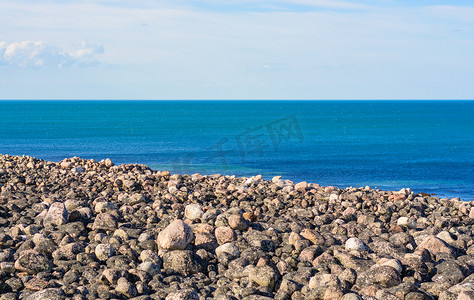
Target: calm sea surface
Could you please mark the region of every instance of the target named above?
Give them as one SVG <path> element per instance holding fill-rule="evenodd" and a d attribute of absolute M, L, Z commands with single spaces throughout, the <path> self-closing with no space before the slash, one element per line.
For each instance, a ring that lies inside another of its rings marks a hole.
<path fill-rule="evenodd" d="M 416 192 L 434 193 L 440 196 L 460 197 L 464 200 L 474 200 L 474 101 L 0 101 L 0 154 L 27 155 L 55 161 L 74 156 L 98 160 L 110 157 L 116 164 L 129 163 L 141 163 L 160 170 L 166 169 L 176 173 L 231 174 L 246 176 L 262 174 L 267 180 L 276 175 L 295 181 L 305 181 L 341 187 L 354 186 L 367 186 L 397 190 L 407 186 Z"/>

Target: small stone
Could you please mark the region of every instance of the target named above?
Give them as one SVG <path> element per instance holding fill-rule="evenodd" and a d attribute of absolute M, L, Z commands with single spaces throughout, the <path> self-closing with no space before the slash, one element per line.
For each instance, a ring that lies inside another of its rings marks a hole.
<path fill-rule="evenodd" d="M 159 255 L 155 252 L 151 250 L 145 250 L 141 251 L 139 258 L 142 262 L 148 262 L 146 261 L 154 262 L 158 264 L 161 264 L 161 260 L 162 260 Z"/>
<path fill-rule="evenodd" d="M 345 243 L 345 249 L 349 251 L 368 251 L 370 250 L 368 246 L 361 240 L 357 238 L 353 237 L 354 238 L 349 238 Z"/>
<path fill-rule="evenodd" d="M 415 250 L 415 253 L 419 253 L 418 254 L 423 252 L 423 250 L 427 250 L 434 255 L 437 255 L 441 253 L 445 253 L 451 256 L 454 256 L 454 251 L 447 243 L 440 239 L 434 236 L 429 236 L 422 241 Z"/>
<path fill-rule="evenodd" d="M 268 287 L 272 290 L 275 290 L 274 289 L 279 277 L 277 272 L 272 268 L 269 266 L 262 266 L 260 267 L 256 267 L 251 270 L 249 274 L 249 280 L 256 283 L 260 286 Z"/>
<path fill-rule="evenodd" d="M 26 250 L 21 253 L 19 257 L 15 262 L 15 267 L 17 270 L 26 272 L 30 274 L 36 274 L 40 272 L 49 272 L 51 269 L 51 264 L 49 260 L 44 256 L 33 250 Z"/>
<path fill-rule="evenodd" d="M 164 299 L 166 300 L 199 300 L 199 296 L 197 292 L 195 290 L 191 289 L 186 289 L 188 290 L 183 290 L 171 293 Z"/>
<path fill-rule="evenodd" d="M 64 169 L 68 169 L 71 165 L 72 163 L 67 161 L 63 161 L 60 163 L 60 167 Z"/>
<path fill-rule="evenodd" d="M 139 203 L 142 203 L 146 201 L 146 197 L 142 194 L 138 193 L 134 193 L 128 200 L 128 205 L 132 205 L 131 206 L 135 205 Z"/>
<path fill-rule="evenodd" d="M 13 262 L 1 262 L 0 265 L 0 270 L 4 271 L 8 273 L 14 273 L 15 271 L 16 270 Z"/>
<path fill-rule="evenodd" d="M 160 273 L 160 265 L 150 261 L 147 261 L 142 263 L 137 266 L 137 269 L 145 272 L 150 274 L 152 276 L 156 275 Z"/>
<path fill-rule="evenodd" d="M 45 227 L 53 225 L 59 226 L 60 225 L 66 224 L 68 219 L 68 212 L 63 202 L 53 202 L 49 208 L 47 213 L 44 218 L 43 223 Z"/>
<path fill-rule="evenodd" d="M 228 222 L 230 227 L 233 229 L 241 231 L 245 231 L 248 227 L 248 221 L 244 219 L 242 215 L 238 214 L 234 214 L 236 215 L 230 215 L 228 218 Z"/>
<path fill-rule="evenodd" d="M 115 291 L 120 294 L 122 294 L 129 298 L 137 296 L 137 291 L 135 285 L 129 282 L 128 281 L 126 278 L 122 277 L 118 279 L 117 284 L 115 288 Z"/>
<path fill-rule="evenodd" d="M 402 269 L 402 264 L 396 259 L 391 259 L 381 258 L 377 263 L 377 265 L 388 266 L 392 267 L 398 271 L 400 273 L 402 273 L 403 267 Z"/>
<path fill-rule="evenodd" d="M 215 249 L 219 246 L 214 234 L 214 228 L 212 225 L 206 224 L 199 224 L 201 228 L 202 227 L 208 227 L 206 228 L 202 228 L 198 229 L 194 228 L 194 234 L 195 238 L 194 240 L 194 244 L 197 248 L 204 249 L 210 251 L 214 250 Z"/>
<path fill-rule="evenodd" d="M 109 244 L 100 244 L 96 246 L 95 250 L 95 254 L 98 259 L 102 261 L 105 261 L 110 257 L 114 255 L 114 251 L 113 247 Z"/>
<path fill-rule="evenodd" d="M 193 221 L 194 221 L 201 218 L 204 213 L 200 205 L 198 204 L 190 204 L 185 207 L 185 217 L 190 220 Z"/>
<path fill-rule="evenodd" d="M 187 250 L 173 250 L 175 251 L 170 251 L 164 254 L 163 259 L 163 268 L 172 270 L 176 272 L 187 276 L 188 275 L 195 274 L 203 271 L 205 267 L 205 263 L 198 255 L 191 251 Z"/>
<path fill-rule="evenodd" d="M 194 236 L 191 227 L 185 223 L 181 220 L 175 220 L 159 233 L 157 240 L 157 243 L 160 249 L 177 250 L 181 250 L 185 249 L 188 244 L 193 240 Z"/>
<path fill-rule="evenodd" d="M 75 259 L 77 254 L 83 252 L 84 252 L 84 247 L 81 245 L 77 243 L 70 243 L 59 248 L 55 251 L 54 251 L 52 255 L 55 260 L 73 260 Z"/>
<path fill-rule="evenodd" d="M 106 201 L 99 201 L 101 202 L 97 202 L 94 207 L 94 211 L 99 214 L 100 213 L 104 213 L 111 210 L 115 210 L 116 208 L 114 204 L 110 202 Z"/>
<path fill-rule="evenodd" d="M 104 161 L 104 163 L 106 167 L 110 167 L 114 166 L 114 165 L 110 158 L 106 158 Z"/>
<path fill-rule="evenodd" d="M 388 266 L 378 266 L 370 269 L 359 276 L 357 278 L 356 284 L 360 286 L 366 286 L 374 284 L 378 284 L 381 286 L 386 288 L 395 286 L 401 283 L 401 277 L 397 270 L 392 267 Z"/>
<path fill-rule="evenodd" d="M 400 217 L 397 221 L 397 225 L 407 227 L 412 229 L 416 228 L 416 223 L 412 220 L 406 217 Z"/>
<path fill-rule="evenodd" d="M 240 253 L 236 245 L 232 243 L 227 243 L 220 246 L 215 249 L 216 255 L 218 256 L 222 253 L 227 253 L 233 256 L 233 257 L 237 257 L 241 254 Z"/>
<path fill-rule="evenodd" d="M 294 188 L 297 192 L 298 191 L 302 193 L 305 193 L 308 185 L 307 182 L 303 181 L 304 182 L 300 182 L 296 184 L 295 184 Z"/>
<path fill-rule="evenodd" d="M 299 234 L 295 232 L 291 232 L 288 239 L 288 244 L 291 245 L 295 245 L 296 241 L 301 240 L 302 238 Z"/>
<path fill-rule="evenodd" d="M 323 300 L 330 300 L 341 299 L 344 293 L 342 287 L 338 286 L 329 286 L 325 291 Z"/>
<path fill-rule="evenodd" d="M 93 224 L 92 230 L 96 230 L 100 229 L 108 231 L 115 231 L 117 228 L 117 220 L 114 216 L 109 213 L 102 213 L 98 215 L 97 215 Z"/>
<path fill-rule="evenodd" d="M 80 166 L 76 167 L 75 167 L 70 170 L 74 173 L 82 173 L 86 170 L 82 167 Z"/>
<path fill-rule="evenodd" d="M 293 294 L 296 291 L 301 288 L 300 287 L 299 284 L 294 281 L 284 278 L 283 278 L 280 284 L 279 292 L 283 292 L 289 295 Z"/>
<path fill-rule="evenodd" d="M 323 286 L 328 285 L 326 286 L 335 285 L 340 285 L 341 283 L 337 276 L 332 274 L 329 274 L 319 273 L 314 276 L 310 278 L 308 286 L 310 289 L 314 289 L 320 286 Z"/>
<path fill-rule="evenodd" d="M 59 288 L 49 288 L 42 290 L 29 295 L 24 299 L 27 300 L 61 300 L 66 299 L 66 296 L 63 290 Z"/>
<path fill-rule="evenodd" d="M 234 230 L 226 226 L 219 226 L 221 227 L 217 227 L 215 231 L 215 236 L 219 245 L 220 245 L 231 242 L 236 241 L 237 238 L 235 233 Z"/>
<path fill-rule="evenodd" d="M 116 284 L 118 279 L 121 277 L 123 277 L 124 273 L 123 271 L 116 269 L 108 269 L 110 268 L 106 269 L 102 272 L 102 276 L 107 280 L 109 284 Z"/>
<path fill-rule="evenodd" d="M 348 294 L 344 294 L 340 300 L 362 300 L 362 299 L 358 294 L 352 293 L 346 293 Z"/>

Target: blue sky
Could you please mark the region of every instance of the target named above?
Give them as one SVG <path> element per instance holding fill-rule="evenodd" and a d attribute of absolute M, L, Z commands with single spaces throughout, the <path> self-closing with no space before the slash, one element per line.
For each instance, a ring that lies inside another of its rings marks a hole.
<path fill-rule="evenodd" d="M 400 1 L 383 0 L 375 1 L 287 0 L 223 0 L 183 1 L 129 0 L 78 1 L 56 0 L 0 0 L 0 99 L 474 99 L 474 5 L 472 1 L 442 1 L 438 0 Z"/>

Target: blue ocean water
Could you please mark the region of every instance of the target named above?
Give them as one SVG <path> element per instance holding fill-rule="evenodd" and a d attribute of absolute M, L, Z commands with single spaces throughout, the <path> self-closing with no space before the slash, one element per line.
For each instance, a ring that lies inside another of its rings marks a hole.
<path fill-rule="evenodd" d="M 474 200 L 474 101 L 0 101 L 0 154 L 27 155 L 55 161 L 74 156 L 98 160 L 109 157 L 116 163 L 141 163 L 160 170 L 169 170 L 174 173 L 231 174 L 246 176 L 261 174 L 267 179 L 278 174 L 295 182 L 304 181 L 341 187 L 354 186 L 367 186 L 397 190 L 407 186 L 416 192 L 434 193 L 441 197 L 460 197 L 464 200 Z"/>

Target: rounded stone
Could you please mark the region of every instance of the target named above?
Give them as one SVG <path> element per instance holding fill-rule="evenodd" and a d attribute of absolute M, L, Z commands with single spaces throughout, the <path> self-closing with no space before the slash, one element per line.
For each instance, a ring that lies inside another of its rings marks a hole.
<path fill-rule="evenodd" d="M 205 263 L 198 255 L 191 251 L 187 250 L 176 250 L 167 252 L 163 256 L 163 269 L 169 269 L 173 271 L 187 276 L 188 275 L 195 274 L 203 271 L 205 267 Z"/>
<path fill-rule="evenodd" d="M 234 215 L 230 215 L 228 218 L 228 220 L 229 226 L 233 229 L 241 231 L 245 231 L 248 227 L 247 219 L 246 221 L 241 214 L 236 214 Z"/>
<path fill-rule="evenodd" d="M 215 249 L 216 255 L 218 256 L 222 253 L 227 253 L 235 257 L 238 257 L 240 254 L 240 252 L 235 244 L 231 243 L 227 243 L 220 246 Z"/>
<path fill-rule="evenodd" d="M 193 240 L 194 236 L 191 227 L 181 220 L 175 220 L 159 233 L 157 240 L 157 243 L 160 249 L 177 250 L 182 250 L 186 248 L 189 243 Z"/>
<path fill-rule="evenodd" d="M 362 300 L 362 299 L 358 294 L 352 293 L 346 293 L 348 294 L 344 294 L 340 300 Z"/>
<path fill-rule="evenodd" d="M 30 274 L 36 274 L 40 272 L 49 272 L 51 269 L 51 264 L 49 260 L 44 256 L 33 250 L 26 250 L 21 253 L 19 257 L 15 262 L 15 269 L 26 272 Z"/>
<path fill-rule="evenodd" d="M 95 250 L 95 254 L 97 258 L 101 261 L 105 261 L 110 257 L 114 255 L 114 251 L 113 247 L 109 244 L 100 244 L 96 246 Z"/>
<path fill-rule="evenodd" d="M 411 220 L 407 217 L 399 217 L 397 221 L 397 225 L 407 227 L 412 229 L 416 228 L 416 223 L 412 220 Z"/>
<path fill-rule="evenodd" d="M 223 245 L 223 244 L 235 241 L 237 240 L 236 234 L 234 230 L 226 226 L 219 226 L 221 227 L 217 227 L 215 231 L 215 236 L 219 245 Z"/>
<path fill-rule="evenodd" d="M 201 218 L 204 213 L 200 205 L 198 204 L 190 204 L 185 207 L 185 217 L 190 220 L 193 221 Z"/>
<path fill-rule="evenodd" d="M 345 243 L 345 249 L 349 251 L 369 251 L 369 247 L 361 240 L 357 238 L 353 237 L 351 238 L 349 238 Z"/>

